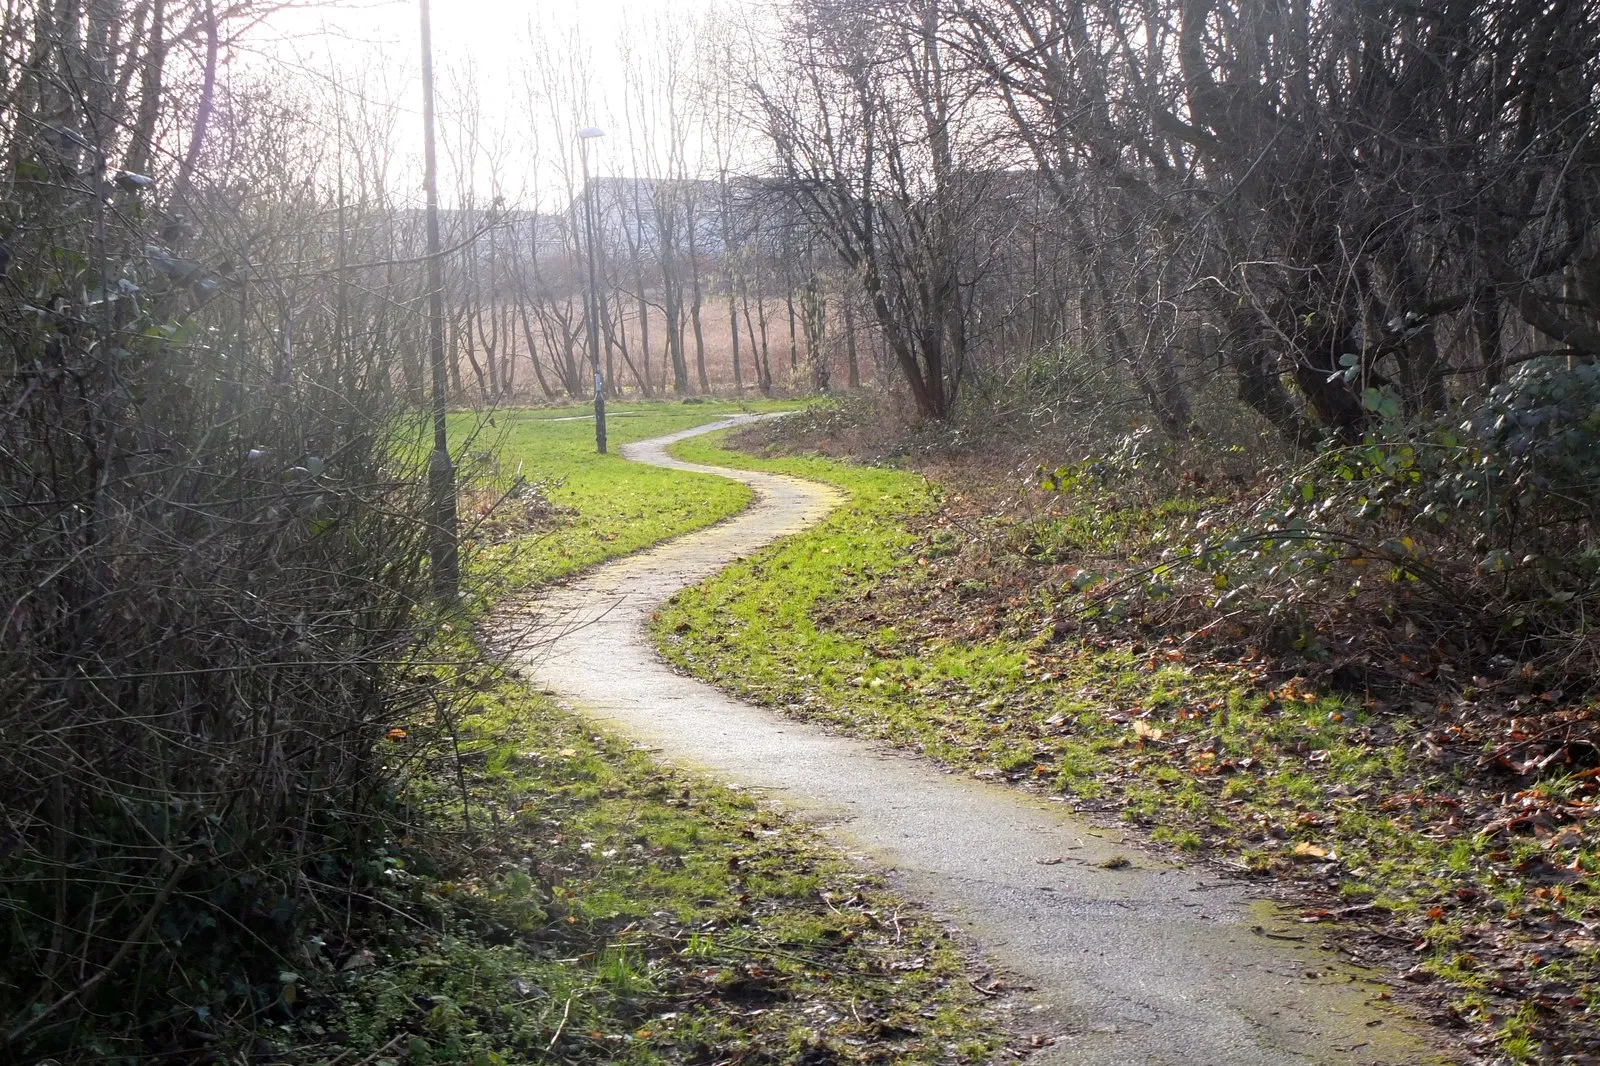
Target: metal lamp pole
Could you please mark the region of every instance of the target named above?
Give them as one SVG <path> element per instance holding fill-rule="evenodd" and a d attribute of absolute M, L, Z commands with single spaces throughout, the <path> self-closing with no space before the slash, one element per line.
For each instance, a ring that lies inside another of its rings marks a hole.
<path fill-rule="evenodd" d="M 429 300 L 429 348 L 432 377 L 432 409 L 434 445 L 429 464 L 430 509 L 431 513 L 430 557 L 435 592 L 448 603 L 456 600 L 459 584 L 459 570 L 455 476 L 448 449 L 447 428 L 447 384 L 443 326 L 444 321 L 435 139 L 435 108 L 429 0 L 420 0 L 425 166 L 425 181 Z"/>
<path fill-rule="evenodd" d="M 589 141 L 606 135 L 602 129 L 595 127 L 585 127 L 578 131 L 585 201 L 585 223 L 589 296 L 586 302 L 586 319 L 593 375 L 596 446 L 599 454 L 607 454 L 607 437 L 603 375 L 601 369 L 599 341 L 600 294 L 596 272 L 594 213 L 594 191 L 591 185 L 587 163 L 587 146 Z"/>

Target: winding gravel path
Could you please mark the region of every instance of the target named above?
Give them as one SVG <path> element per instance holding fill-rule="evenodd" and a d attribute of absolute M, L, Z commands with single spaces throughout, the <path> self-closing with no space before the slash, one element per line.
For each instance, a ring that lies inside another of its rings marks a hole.
<path fill-rule="evenodd" d="M 871 743 L 845 738 L 742 702 L 671 670 L 653 651 L 645 626 L 653 609 L 677 590 L 710 576 L 733 560 L 818 521 L 842 499 L 832 488 L 782 476 L 699 466 L 672 460 L 665 449 L 676 440 L 747 420 L 740 418 L 623 447 L 624 457 L 658 466 L 720 474 L 750 484 L 758 499 L 743 515 L 640 554 L 618 559 L 546 594 L 521 621 L 527 634 L 518 657 L 527 673 L 574 708 L 659 751 L 663 758 L 769 794 L 874 867 L 887 870 L 897 890 L 965 931 L 1012 982 L 1033 986 L 1027 1028 L 1052 1034 L 1056 1042 L 1030 1062 L 1090 1066 L 1262 1066 L 1305 1063 L 1410 1065 L 1433 1062 L 1418 1028 L 1371 1004 L 1381 987 L 1316 948 L 1314 927 L 1276 924 L 1272 908 L 1206 871 L 1167 864 L 1117 845 L 1117 836 L 1078 820 L 1058 805 L 1018 792 L 946 774 L 926 761 Z M 1097 864 L 1126 853 L 1134 865 L 1113 871 Z"/>

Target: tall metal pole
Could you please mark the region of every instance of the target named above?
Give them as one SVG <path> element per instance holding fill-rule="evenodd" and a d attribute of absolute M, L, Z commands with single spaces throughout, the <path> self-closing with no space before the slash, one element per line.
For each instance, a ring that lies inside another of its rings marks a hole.
<path fill-rule="evenodd" d="M 596 446 L 599 454 L 607 454 L 607 434 L 603 375 L 601 370 L 599 340 L 599 291 L 596 272 L 594 215 L 594 192 L 591 186 L 587 164 L 587 142 L 600 133 L 586 129 L 579 133 L 580 156 L 584 186 L 585 212 L 585 225 L 589 289 L 586 304 L 586 318 L 593 376 Z"/>
<path fill-rule="evenodd" d="M 448 449 L 447 426 L 447 386 L 440 232 L 439 228 L 435 134 L 435 105 L 429 0 L 420 0 L 425 167 L 425 182 L 429 301 L 429 350 L 432 375 L 432 405 L 434 445 L 429 464 L 429 479 L 431 520 L 430 553 L 434 590 L 444 602 L 454 602 L 459 589 L 459 562 L 457 540 L 457 510 L 455 476 Z"/>

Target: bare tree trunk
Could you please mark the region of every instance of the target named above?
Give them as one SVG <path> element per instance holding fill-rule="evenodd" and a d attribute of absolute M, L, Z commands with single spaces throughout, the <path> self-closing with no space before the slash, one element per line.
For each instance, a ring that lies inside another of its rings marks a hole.
<path fill-rule="evenodd" d="M 730 328 L 733 371 L 736 394 L 742 398 L 744 385 L 741 362 L 739 318 L 732 232 L 732 206 L 726 170 L 719 170 L 719 194 L 722 268 L 727 292 L 727 300 Z"/>
<path fill-rule="evenodd" d="M 847 356 L 848 387 L 852 390 L 860 389 L 860 380 L 855 318 L 852 295 L 847 292 L 841 296 Z"/>
<path fill-rule="evenodd" d="M 674 257 L 666 250 L 668 237 L 663 235 L 662 244 L 661 265 L 668 351 L 672 367 L 675 392 L 681 396 L 692 392 L 683 346 L 681 291 L 681 280 L 676 277 Z"/>
<path fill-rule="evenodd" d="M 640 205 L 639 182 L 635 180 L 633 190 L 634 229 L 629 238 L 629 252 L 637 293 L 637 301 L 640 326 L 640 340 L 642 374 L 641 387 L 645 398 L 652 396 L 654 391 L 650 368 L 650 349 L 649 306 L 646 294 L 645 274 L 642 262 L 641 246 L 643 242 L 643 215 Z"/>
<path fill-rule="evenodd" d="M 689 268 L 692 288 L 690 315 L 694 336 L 699 388 L 702 394 L 711 392 L 707 376 L 705 345 L 701 315 L 703 299 L 700 261 L 698 249 L 697 215 L 694 204 L 691 200 L 686 205 L 686 226 Z"/>
<path fill-rule="evenodd" d="M 538 347 L 526 304 L 523 300 L 517 299 L 516 306 L 525 341 L 536 380 L 545 399 L 553 401 L 557 395 L 547 381 L 538 355 Z"/>
<path fill-rule="evenodd" d="M 770 395 L 773 381 L 770 365 L 770 355 L 767 310 L 765 298 L 758 272 L 757 281 L 757 319 L 760 330 L 760 371 L 763 393 Z"/>
<path fill-rule="evenodd" d="M 508 399 L 514 398 L 516 383 L 515 337 L 514 326 L 514 312 L 508 301 L 511 294 L 506 294 L 506 298 L 497 302 L 500 320 L 498 330 L 500 336 L 504 338 L 505 354 L 502 364 L 501 394 Z"/>
<path fill-rule="evenodd" d="M 784 296 L 787 314 L 789 339 L 790 343 L 790 366 L 791 372 L 797 371 L 799 366 L 799 349 L 797 337 L 797 316 L 793 292 L 793 286 L 788 277 L 786 271 Z"/>
<path fill-rule="evenodd" d="M 736 394 L 742 398 L 744 386 L 741 363 L 739 316 L 733 279 L 731 273 L 727 278 L 727 311 L 729 318 L 733 372 Z"/>
<path fill-rule="evenodd" d="M 830 387 L 831 377 L 827 349 L 827 303 L 820 276 L 813 270 L 801 289 L 800 298 L 801 329 L 805 343 L 807 364 L 810 368 L 813 388 L 817 393 L 826 393 Z"/>
<path fill-rule="evenodd" d="M 760 392 L 767 396 L 771 396 L 771 379 L 760 353 L 762 349 L 757 343 L 755 326 L 750 309 L 749 288 L 741 276 L 740 293 L 746 329 L 750 340 L 750 348 L 757 375 L 757 385 Z M 763 320 L 763 334 L 765 329 Z"/>

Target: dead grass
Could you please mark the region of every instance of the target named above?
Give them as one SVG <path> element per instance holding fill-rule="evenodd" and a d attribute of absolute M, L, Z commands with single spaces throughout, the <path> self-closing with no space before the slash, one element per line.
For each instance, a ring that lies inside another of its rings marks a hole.
<path fill-rule="evenodd" d="M 647 363 L 654 396 L 673 396 L 673 377 L 668 353 L 665 312 L 652 304 L 648 313 L 649 355 L 644 357 L 638 303 L 625 297 L 617 313 L 617 337 L 625 346 L 641 376 Z M 808 364 L 803 335 L 796 335 L 797 349 L 791 347 L 786 306 L 782 300 L 768 300 L 767 350 L 775 396 L 807 395 L 814 391 L 812 372 Z M 708 293 L 700 313 L 709 393 L 719 396 L 733 396 L 736 391 L 729 312 L 725 299 Z M 513 390 L 504 403 L 538 403 L 545 399 L 531 364 L 528 345 L 519 322 L 514 330 L 498 339 L 496 354 L 499 360 L 511 355 Z M 842 389 L 848 384 L 848 359 L 842 321 L 836 314 L 830 321 L 826 355 L 831 389 Z M 760 396 L 749 331 L 741 308 L 739 316 L 741 376 L 746 397 Z M 627 396 L 642 397 L 639 378 L 613 348 L 608 373 Z M 872 334 L 857 322 L 859 375 L 864 386 L 875 382 Z M 700 393 L 694 330 L 686 312 L 683 327 L 684 351 L 689 370 L 691 395 Z M 463 335 L 458 344 L 458 369 L 469 400 L 476 402 L 478 389 Z M 535 325 L 535 333 L 547 381 L 560 392 L 559 378 L 551 368 L 552 357 Z M 473 335 L 471 354 L 485 365 L 481 341 Z M 580 338 L 577 357 L 586 366 L 587 350 Z M 756 324 L 756 344 L 761 344 L 760 326 Z"/>

